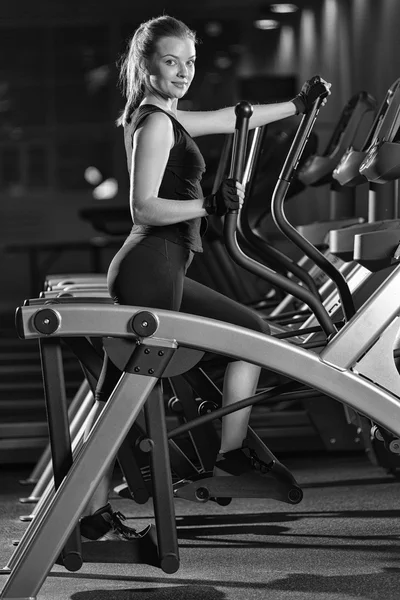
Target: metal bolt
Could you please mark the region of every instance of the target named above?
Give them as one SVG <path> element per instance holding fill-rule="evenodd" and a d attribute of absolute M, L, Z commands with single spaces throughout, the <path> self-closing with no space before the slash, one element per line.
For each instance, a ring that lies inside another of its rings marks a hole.
<path fill-rule="evenodd" d="M 400 454 L 400 443 L 397 441 L 392 441 L 389 446 L 390 447 L 390 451 L 396 454 Z"/>
<path fill-rule="evenodd" d="M 147 453 L 151 452 L 154 446 L 154 443 L 152 439 L 148 438 L 143 438 L 139 443 L 139 447 L 142 452 Z"/>
<path fill-rule="evenodd" d="M 203 487 L 198 487 L 195 492 L 195 496 L 198 501 L 207 501 L 209 498 L 209 491 L 207 488 Z"/>
<path fill-rule="evenodd" d="M 149 374 L 154 374 L 154 372 L 155 372 L 153 368 L 150 368 L 148 371 Z"/>
<path fill-rule="evenodd" d="M 376 439 L 379 441 L 384 442 L 384 438 L 381 432 L 377 426 L 373 426 L 371 429 L 371 437 Z"/>
<path fill-rule="evenodd" d="M 141 367 L 137 366 L 135 367 L 134 368 L 135 373 L 136 372 L 140 372 L 140 368 Z"/>
<path fill-rule="evenodd" d="M 162 350 L 161 349 L 158 353 L 159 356 L 164 356 L 164 351 Z"/>
<path fill-rule="evenodd" d="M 291 503 L 296 504 L 300 502 L 302 500 L 303 496 L 301 489 L 297 488 L 293 488 L 289 490 L 288 494 L 288 498 Z"/>
<path fill-rule="evenodd" d="M 150 349 L 148 348 L 147 347 L 144 351 L 145 354 L 149 354 L 150 353 Z"/>
<path fill-rule="evenodd" d="M 148 322 L 147 321 L 143 321 L 141 325 L 144 327 L 147 327 L 148 326 Z"/>
<path fill-rule="evenodd" d="M 50 319 L 46 318 L 43 320 L 43 322 L 46 326 L 47 325 L 50 323 Z"/>

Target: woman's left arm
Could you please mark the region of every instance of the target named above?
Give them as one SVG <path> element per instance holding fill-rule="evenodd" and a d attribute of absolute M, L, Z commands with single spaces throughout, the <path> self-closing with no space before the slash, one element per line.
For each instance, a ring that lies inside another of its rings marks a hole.
<path fill-rule="evenodd" d="M 224 134 L 233 133 L 235 127 L 236 119 L 234 106 L 212 111 L 177 111 L 177 117 L 179 121 L 192 137 L 219 133 Z M 272 104 L 256 105 L 253 106 L 253 113 L 249 121 L 249 128 L 251 129 L 292 116 L 296 115 L 296 105 L 291 101 Z"/>

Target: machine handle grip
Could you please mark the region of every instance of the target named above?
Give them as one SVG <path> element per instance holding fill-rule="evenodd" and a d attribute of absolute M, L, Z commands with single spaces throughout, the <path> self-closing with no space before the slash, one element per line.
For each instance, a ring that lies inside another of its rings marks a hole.
<path fill-rule="evenodd" d="M 251 104 L 246 101 L 242 101 L 235 106 L 236 119 L 231 161 L 229 177 L 238 181 L 242 181 L 244 169 L 244 165 L 246 150 L 249 125 L 249 120 L 253 112 L 253 108 Z"/>
<path fill-rule="evenodd" d="M 328 93 L 328 90 L 321 84 L 324 89 L 314 102 L 310 111 L 303 116 L 301 123 L 297 131 L 291 147 L 282 169 L 280 176 L 280 179 L 290 182 L 297 167 L 305 147 L 322 104 Z"/>

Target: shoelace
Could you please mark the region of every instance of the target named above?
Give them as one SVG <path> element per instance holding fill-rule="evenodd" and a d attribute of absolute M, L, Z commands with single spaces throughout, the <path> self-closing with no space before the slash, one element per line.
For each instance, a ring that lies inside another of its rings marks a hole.
<path fill-rule="evenodd" d="M 256 470 L 258 470 L 262 473 L 266 473 L 272 470 L 273 466 L 274 467 L 275 462 L 273 459 L 270 463 L 266 463 L 259 458 L 257 454 L 253 449 L 247 448 L 248 451 L 250 455 L 250 459 L 252 467 Z"/>
<path fill-rule="evenodd" d="M 120 519 L 124 521 L 126 520 L 126 518 L 124 514 L 119 511 L 116 511 L 112 513 L 112 516 L 116 518 L 116 519 Z"/>
<path fill-rule="evenodd" d="M 121 521 L 126 521 L 126 517 L 120 511 L 116 511 L 112 513 L 112 522 L 115 529 L 121 533 L 130 537 L 134 537 L 138 534 L 134 529 L 124 525 Z"/>

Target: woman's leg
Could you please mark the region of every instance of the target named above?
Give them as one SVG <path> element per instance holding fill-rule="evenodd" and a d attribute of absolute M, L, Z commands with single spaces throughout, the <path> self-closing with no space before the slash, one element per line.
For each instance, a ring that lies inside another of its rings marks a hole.
<path fill-rule="evenodd" d="M 122 373 L 113 364 L 104 352 L 103 366 L 97 386 L 95 397 L 95 401 L 86 423 L 84 438 L 86 440 L 93 426 L 103 409 L 107 400 L 111 394 Z M 115 464 L 115 460 L 113 460 L 105 475 L 96 489 L 85 509 L 84 516 L 91 515 L 99 509 L 107 505 L 110 487 Z"/>
<path fill-rule="evenodd" d="M 209 317 L 252 329 L 265 333 L 269 333 L 269 327 L 256 312 L 205 286 L 187 278 L 185 282 L 181 311 L 189 313 Z M 235 361 L 228 364 L 225 374 L 223 389 L 223 406 L 231 405 L 254 394 L 256 390 L 261 370 L 259 366 L 241 361 Z M 234 412 L 222 418 L 221 447 L 219 451 L 223 454 L 242 447 L 243 442 L 246 437 L 251 407 Z"/>
<path fill-rule="evenodd" d="M 261 371 L 261 367 L 242 361 L 236 361 L 228 364 L 225 374 L 223 389 L 223 406 L 227 406 L 251 396 L 255 394 L 259 378 Z M 221 442 L 220 453 L 223 454 L 236 449 L 241 448 L 246 437 L 252 407 L 251 406 L 223 416 L 222 423 Z"/>
<path fill-rule="evenodd" d="M 185 272 L 185 267 L 189 254 L 184 248 L 167 242 L 160 238 L 148 238 L 138 237 L 133 244 L 126 244 L 115 257 L 110 266 L 108 274 L 108 282 L 111 295 L 117 304 L 133 305 L 178 310 L 181 302 Z M 85 438 L 87 436 L 122 374 L 105 353 L 101 375 L 97 387 L 95 397 L 96 401 L 87 423 Z M 102 515 L 108 518 L 109 510 L 102 512 L 109 507 L 108 501 L 115 461 L 113 461 L 93 495 L 85 510 L 84 515 L 90 515 L 89 519 L 81 521 L 81 530 L 85 528 L 86 523 L 91 523 L 92 515 Z M 131 528 L 123 527 L 122 537 L 135 537 L 134 533 L 130 535 Z M 102 525 L 102 520 L 97 519 L 95 526 Z"/>

